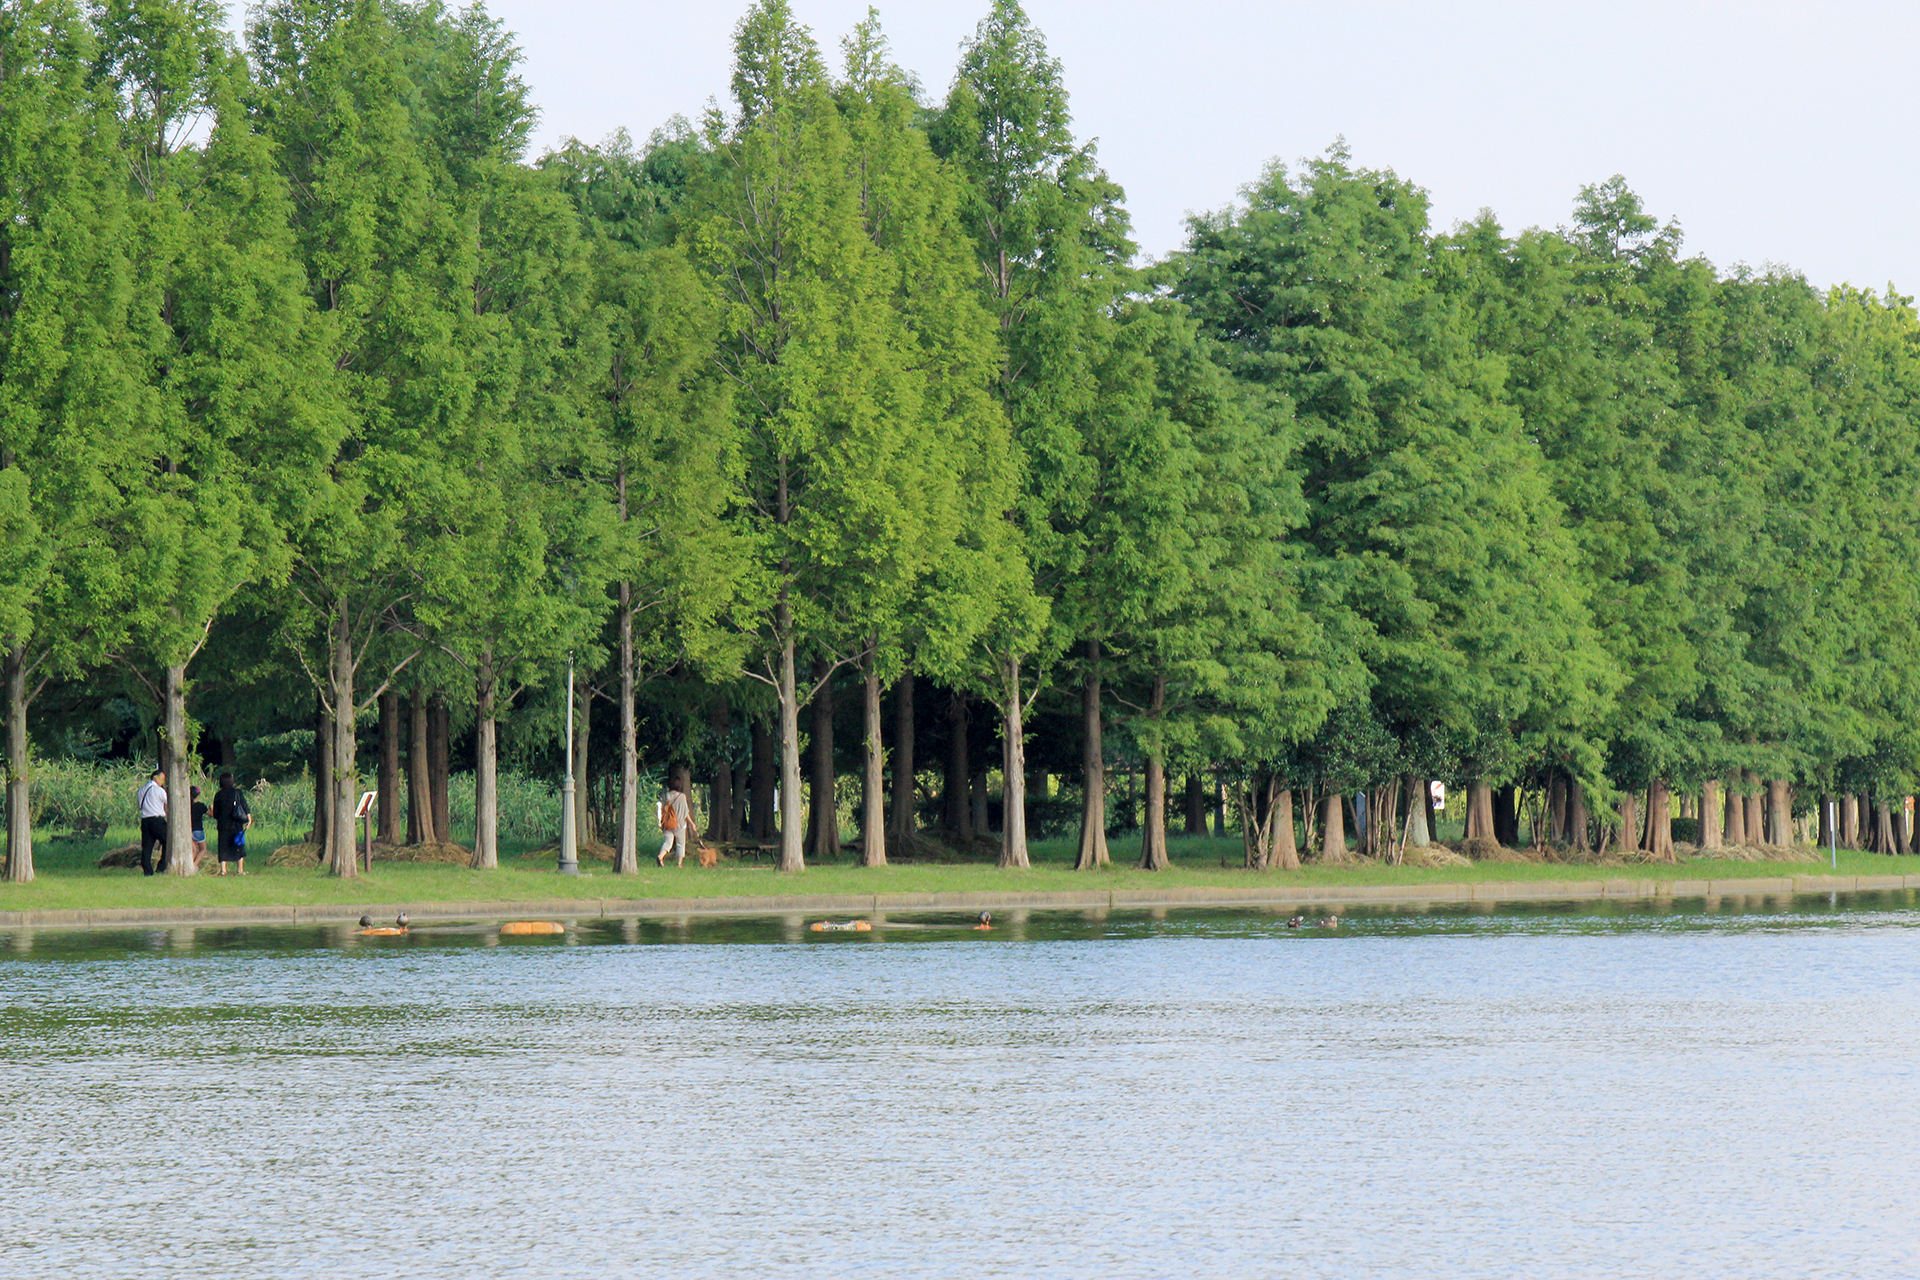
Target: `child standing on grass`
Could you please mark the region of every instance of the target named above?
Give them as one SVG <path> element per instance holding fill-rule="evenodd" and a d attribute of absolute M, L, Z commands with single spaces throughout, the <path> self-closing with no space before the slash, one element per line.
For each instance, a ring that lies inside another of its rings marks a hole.
<path fill-rule="evenodd" d="M 197 870 L 206 853 L 205 822 L 209 807 L 200 799 L 201 789 L 194 785 L 190 790 L 190 818 L 193 847 L 192 852 L 194 868 Z"/>

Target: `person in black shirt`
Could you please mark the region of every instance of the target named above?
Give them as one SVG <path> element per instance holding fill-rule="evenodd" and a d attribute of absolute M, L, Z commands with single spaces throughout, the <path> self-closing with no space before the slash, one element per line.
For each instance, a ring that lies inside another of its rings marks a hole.
<path fill-rule="evenodd" d="M 246 847 L 246 831 L 252 820 L 245 793 L 235 783 L 231 772 L 220 776 L 221 789 L 215 795 L 212 813 L 217 827 L 219 874 L 226 875 L 228 862 L 237 863 L 237 874 L 245 875 L 244 862 Z"/>

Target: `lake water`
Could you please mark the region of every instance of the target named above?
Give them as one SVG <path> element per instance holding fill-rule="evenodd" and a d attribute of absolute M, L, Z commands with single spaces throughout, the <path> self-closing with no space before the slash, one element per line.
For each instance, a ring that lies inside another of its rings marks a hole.
<path fill-rule="evenodd" d="M 118 932 L 0 931 L 0 1031 L 7 1047 L 0 1107 L 0 1274 L 121 1277 L 848 1275 L 1741 1277 L 1913 1275 L 1920 1271 L 1919 932 L 1911 894 L 1846 898 L 1347 913 L 1339 930 L 1288 930 L 1277 914 L 1213 911 L 1015 916 L 977 933 L 956 917 L 894 920 L 941 927 L 812 934 L 803 919 L 585 923 L 561 939 L 500 939 L 492 926 L 383 939 L 327 929 L 206 928 Z"/>

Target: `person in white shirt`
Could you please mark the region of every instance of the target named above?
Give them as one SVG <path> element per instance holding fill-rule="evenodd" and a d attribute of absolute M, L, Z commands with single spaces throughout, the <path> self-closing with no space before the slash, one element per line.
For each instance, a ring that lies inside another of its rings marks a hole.
<path fill-rule="evenodd" d="M 139 792 L 137 798 L 141 828 L 141 867 L 144 875 L 150 876 L 156 872 L 151 860 L 152 851 L 157 846 L 160 852 L 159 872 L 164 873 L 168 870 L 167 853 L 167 798 L 164 771 L 155 771 Z"/>

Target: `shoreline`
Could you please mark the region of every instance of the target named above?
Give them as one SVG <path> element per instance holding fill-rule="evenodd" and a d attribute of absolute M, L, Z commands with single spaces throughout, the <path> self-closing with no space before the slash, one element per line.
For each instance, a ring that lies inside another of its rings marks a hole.
<path fill-rule="evenodd" d="M 119 928 L 184 925 L 294 925 L 352 923 L 364 914 L 380 919 L 406 910 L 416 922 L 554 917 L 562 919 L 699 916 L 910 911 L 1047 910 L 1109 910 L 1207 906 L 1299 906 L 1461 905 L 1557 901 L 1656 901 L 1682 898 L 1773 897 L 1800 894 L 1920 889 L 1920 875 L 1852 876 L 1798 876 L 1707 879 L 1630 878 L 1581 881 L 1532 881 L 1346 886 L 1299 886 L 1262 889 L 1223 886 L 1069 891 L 754 895 L 684 898 L 578 898 L 508 902 L 500 901 L 334 904 L 278 904 L 157 908 L 88 908 L 0 911 L 0 928 Z"/>

